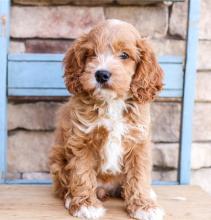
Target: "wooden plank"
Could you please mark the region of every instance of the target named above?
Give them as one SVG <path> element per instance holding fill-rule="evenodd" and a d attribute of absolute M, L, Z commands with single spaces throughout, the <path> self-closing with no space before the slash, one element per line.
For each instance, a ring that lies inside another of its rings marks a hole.
<path fill-rule="evenodd" d="M 62 62 L 63 56 L 62 54 L 53 55 L 51 54 L 24 54 L 20 55 L 14 54 L 9 56 L 8 73 L 8 90 L 9 96 L 64 96 L 68 95 L 62 78 L 63 72 Z M 159 59 L 161 65 L 164 70 L 165 74 L 164 82 L 165 84 L 165 88 L 163 93 L 161 93 L 161 96 L 166 97 L 181 97 L 182 92 L 183 78 L 183 69 L 182 58 L 180 57 L 168 56 L 170 57 L 162 57 Z"/>
<path fill-rule="evenodd" d="M 51 190 L 51 186 L 45 186 L 41 185 L 37 186 L 29 185 L 0 185 L 0 219 L 13 220 L 26 220 L 30 219 L 37 220 L 57 220 L 59 219 L 66 220 L 77 219 L 69 216 L 68 212 L 64 209 L 62 201 L 54 197 Z M 211 205 L 211 197 L 206 193 L 202 191 L 199 187 L 189 186 L 160 186 L 154 188 L 158 196 L 159 203 L 164 209 L 166 213 L 165 220 L 211 220 L 211 213 L 210 209 Z M 123 200 L 109 199 L 104 204 L 107 210 L 106 214 L 103 220 L 123 220 L 130 219 L 125 211 Z"/>
<path fill-rule="evenodd" d="M 1 1 L 0 6 L 0 182 L 4 182 L 4 180 L 6 172 L 6 162 L 7 130 L 7 113 L 6 109 L 7 103 L 7 87 L 6 89 L 7 81 L 7 53 L 8 49 L 9 33 L 9 15 L 10 1 L 8 0 L 3 0 L 5 1 Z"/>
<path fill-rule="evenodd" d="M 190 180 L 191 164 L 191 156 L 192 134 L 192 123 L 194 103 L 195 84 L 196 78 L 197 51 L 198 39 L 199 23 L 200 11 L 199 13 L 200 7 L 200 0 L 189 0 L 188 27 L 187 25 L 188 31 L 187 42 L 186 53 L 185 72 L 184 79 L 183 102 L 182 109 L 181 132 L 180 149 L 179 172 L 179 180 L 180 184 L 189 184 Z"/>

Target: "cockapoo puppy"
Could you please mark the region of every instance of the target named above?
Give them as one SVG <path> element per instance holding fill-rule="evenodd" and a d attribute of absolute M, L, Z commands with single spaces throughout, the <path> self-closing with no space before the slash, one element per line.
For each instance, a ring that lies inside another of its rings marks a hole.
<path fill-rule="evenodd" d="M 120 196 L 125 200 L 126 210 L 131 217 L 142 220 L 163 220 L 163 212 L 157 205 L 150 186 L 151 160 L 150 135 L 150 104 L 157 92 L 162 89 L 163 72 L 158 63 L 152 50 L 145 40 L 141 39 L 137 30 L 131 25 L 123 21 L 111 19 L 101 23 L 75 41 L 71 48 L 67 51 L 64 61 L 64 78 L 67 89 L 73 94 L 67 103 L 62 106 L 59 112 L 55 144 L 51 151 L 50 160 L 50 167 L 53 179 L 55 193 L 64 200 L 65 206 L 71 215 L 82 218 L 94 219 L 102 217 L 105 212 L 101 201 L 110 196 Z"/>

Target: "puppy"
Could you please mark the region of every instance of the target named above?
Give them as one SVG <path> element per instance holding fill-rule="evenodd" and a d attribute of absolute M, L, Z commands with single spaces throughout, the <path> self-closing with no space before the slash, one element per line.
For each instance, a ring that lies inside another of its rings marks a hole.
<path fill-rule="evenodd" d="M 100 200 L 104 200 L 109 196 L 121 196 L 125 201 L 127 212 L 131 217 L 142 220 L 163 220 L 163 211 L 159 209 L 153 197 L 150 184 L 151 162 L 150 135 L 150 103 L 154 98 L 157 92 L 162 89 L 163 72 L 159 65 L 151 48 L 140 36 L 136 29 L 131 25 L 125 22 L 111 19 L 99 24 L 88 33 L 80 37 L 67 52 L 64 61 L 64 80 L 67 88 L 72 95 L 67 103 L 62 106 L 59 112 L 55 144 L 51 151 L 50 160 L 50 168 L 53 179 L 55 193 L 64 200 L 65 206 L 73 216 L 91 219 L 102 217 L 105 211 Z"/>

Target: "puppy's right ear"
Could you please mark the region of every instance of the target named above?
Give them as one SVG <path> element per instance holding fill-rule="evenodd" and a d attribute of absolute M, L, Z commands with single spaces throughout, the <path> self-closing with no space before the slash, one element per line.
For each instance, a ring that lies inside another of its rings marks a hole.
<path fill-rule="evenodd" d="M 86 60 L 86 49 L 87 37 L 88 36 L 84 35 L 77 40 L 76 40 L 66 53 L 63 61 L 64 65 L 64 78 L 65 84 L 69 92 L 75 94 L 83 91 L 83 89 L 79 79 L 80 79 L 81 74 L 83 73 Z"/>

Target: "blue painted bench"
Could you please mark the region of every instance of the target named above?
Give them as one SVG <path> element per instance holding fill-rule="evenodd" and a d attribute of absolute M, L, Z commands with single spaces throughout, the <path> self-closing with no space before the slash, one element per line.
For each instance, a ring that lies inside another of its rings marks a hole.
<path fill-rule="evenodd" d="M 16 180 L 10 181 L 6 179 L 7 149 L 7 113 L 6 109 L 8 96 L 69 96 L 64 84 L 62 76 L 63 75 L 62 64 L 63 54 L 8 54 L 9 34 L 9 16 L 10 0 L 3 0 L 0 5 L 0 16 L 1 20 L 0 29 L 0 99 L 0 179 L 1 183 L 46 183 L 46 180 L 25 182 L 22 180 Z M 190 180 L 190 158 L 192 138 L 191 139 L 192 115 L 194 100 L 194 91 L 196 67 L 196 50 L 198 31 L 199 9 L 199 0 L 190 0 L 189 5 L 188 33 L 186 55 L 184 63 L 182 57 L 168 56 L 159 57 L 159 62 L 164 70 L 165 74 L 165 86 L 164 91 L 159 95 L 162 97 L 181 97 L 183 101 L 182 104 L 180 142 L 180 147 L 178 180 L 174 182 L 165 182 L 165 184 L 188 184 Z M 155 181 L 156 184 L 160 184 L 160 182 Z"/>

